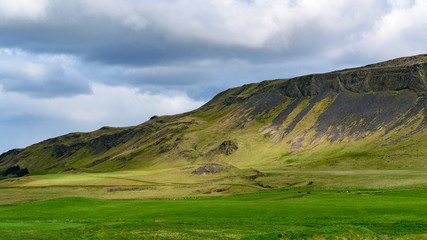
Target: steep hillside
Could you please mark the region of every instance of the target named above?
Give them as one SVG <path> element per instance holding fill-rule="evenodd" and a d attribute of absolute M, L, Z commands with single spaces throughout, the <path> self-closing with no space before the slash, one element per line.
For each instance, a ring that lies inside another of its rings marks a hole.
<path fill-rule="evenodd" d="M 53 173 L 71 171 L 98 172 L 125 169 L 157 169 L 167 167 L 181 167 L 194 164 L 219 163 L 224 166 L 229 164 L 240 168 L 253 167 L 297 170 L 401 169 L 417 169 L 426 168 L 427 144 L 426 116 L 427 94 L 427 55 L 418 55 L 365 66 L 322 74 L 313 74 L 290 79 L 281 79 L 245 85 L 222 92 L 199 109 L 179 115 L 154 117 L 145 123 L 132 127 L 120 128 L 104 127 L 91 133 L 73 133 L 41 142 L 23 149 L 15 149 L 2 154 L 0 158 L 0 170 L 18 164 L 29 169 L 30 173 Z"/>

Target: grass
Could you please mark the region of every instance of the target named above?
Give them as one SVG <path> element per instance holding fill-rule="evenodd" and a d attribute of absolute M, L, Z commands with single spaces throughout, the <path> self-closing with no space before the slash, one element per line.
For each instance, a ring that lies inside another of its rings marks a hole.
<path fill-rule="evenodd" d="M 28 176 L 21 178 L 14 178 L 6 179 L 0 182 L 0 191 L 4 194 L 0 194 L 0 204 L 22 202 L 59 197 L 91 197 L 105 199 L 143 199 L 192 197 L 210 195 L 221 195 L 233 193 L 252 192 L 257 190 L 256 183 L 246 177 L 256 174 L 252 169 L 241 169 L 231 168 L 227 171 L 211 175 L 192 176 L 192 172 L 200 165 L 190 166 L 191 167 L 181 168 L 160 169 L 148 171 L 121 171 L 97 173 L 86 173 L 82 172 L 57 174 L 37 175 Z"/>
<path fill-rule="evenodd" d="M 122 171 L 98 173 L 73 173 L 38 175 L 7 179 L 1 181 L 0 208 L 0 239 L 247 239 L 424 239 L 427 235 L 427 182 L 425 170 L 357 170 L 345 171 L 323 170 L 290 170 L 259 168 L 266 176 L 250 179 L 246 177 L 255 174 L 251 169 L 236 169 L 211 175 L 190 176 L 194 168 L 175 168 L 144 171 Z M 261 186 L 272 186 L 271 190 L 262 190 Z M 343 194 L 342 190 L 352 190 Z"/>
<path fill-rule="evenodd" d="M 268 174 L 255 180 L 261 183 L 275 188 L 292 187 L 305 187 L 311 181 L 313 181 L 312 187 L 319 189 L 332 189 L 336 190 L 345 189 L 358 189 L 363 188 L 382 189 L 427 188 L 427 171 L 423 170 L 365 170 L 343 171 L 301 171 L 263 170 Z"/>
<path fill-rule="evenodd" d="M 306 189 L 303 194 L 293 190 L 273 190 L 250 194 L 244 194 L 221 197 L 209 197 L 193 199 L 136 201 L 132 200 L 104 200 L 84 198 L 60 198 L 9 205 L 0 205 L 0 235 L 2 239 L 118 239 L 264 239 L 332 238 L 343 237 L 349 239 L 386 239 L 427 233 L 426 211 L 427 207 L 427 191 L 423 190 L 397 191 L 376 191 L 362 190 L 357 193 L 337 193 L 333 191 Z M 311 190 L 311 195 L 305 192 Z"/>

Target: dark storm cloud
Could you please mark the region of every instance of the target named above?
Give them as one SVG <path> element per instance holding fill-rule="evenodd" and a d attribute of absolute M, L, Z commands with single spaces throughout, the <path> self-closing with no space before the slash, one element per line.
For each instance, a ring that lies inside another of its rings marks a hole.
<path fill-rule="evenodd" d="M 243 46 L 226 46 L 209 44 L 202 42 L 177 42 L 166 39 L 158 33 L 148 30 L 137 32 L 118 26 L 107 27 L 101 22 L 82 23 L 82 27 L 70 26 L 47 26 L 35 24 L 28 26 L 0 26 L 1 37 L 0 42 L 1 47 L 24 49 L 33 53 L 68 54 L 79 56 L 86 60 L 115 65 L 155 65 L 188 61 L 200 59 L 229 59 L 238 58 L 253 62 L 261 62 L 288 59 L 299 49 L 313 54 L 315 50 L 312 44 L 286 50 L 282 49 L 273 49 L 251 48 Z"/>
<path fill-rule="evenodd" d="M 296 24 L 286 19 L 272 27 L 263 25 L 256 26 L 244 25 L 238 28 L 227 29 L 223 22 L 211 23 L 216 20 L 228 20 L 220 18 L 209 21 L 197 15 L 189 19 L 185 18 L 185 13 L 174 13 L 178 22 L 173 22 L 164 20 L 158 5 L 151 1 L 147 1 L 146 7 L 140 7 L 141 13 L 136 12 L 137 16 L 147 16 L 147 25 L 138 29 L 133 28 L 132 22 L 127 24 L 124 16 L 118 16 L 114 14 L 114 8 L 96 11 L 86 8 L 103 5 L 90 4 L 86 6 L 81 2 L 59 1 L 51 1 L 44 20 L 36 21 L 20 21 L 16 23 L 0 24 L 0 30 L 3 34 L 0 38 L 0 43 L 3 47 L 20 48 L 37 53 L 66 53 L 81 56 L 88 60 L 102 62 L 108 64 L 134 64 L 154 65 L 169 62 L 206 58 L 220 58 L 224 59 L 241 58 L 251 62 L 277 61 L 294 57 L 314 55 L 340 42 L 332 39 L 340 39 L 344 42 L 348 42 L 351 34 L 356 34 L 359 26 L 351 26 L 345 31 L 326 30 L 321 26 L 312 20 L 295 29 L 289 29 L 288 25 Z M 124 1 L 122 5 L 116 0 L 114 5 L 125 6 L 133 4 L 137 5 L 135 1 Z M 190 23 L 184 21 L 194 21 L 203 27 L 187 27 Z M 264 32 L 252 27 L 266 28 Z M 124 9 L 125 13 L 132 14 L 131 10 Z M 199 34 L 193 32 L 197 29 L 202 30 Z M 260 31 L 259 35 L 249 33 Z M 268 10 L 259 13 L 269 14 Z M 280 29 L 274 30 L 268 30 L 273 27 Z M 367 20 L 359 24 L 366 25 Z M 282 8 L 288 5 L 277 5 Z M 153 9 L 149 12 L 150 4 Z M 290 7 L 296 3 L 289 3 Z M 216 26 L 220 26 L 224 25 L 224 29 Z M 168 26 L 175 23 L 177 26 Z M 255 5 L 251 2 L 248 6 Z M 241 6 L 236 5 L 229 8 Z M 233 36 L 224 35 L 228 33 Z M 234 14 L 239 15 L 239 11 Z"/>

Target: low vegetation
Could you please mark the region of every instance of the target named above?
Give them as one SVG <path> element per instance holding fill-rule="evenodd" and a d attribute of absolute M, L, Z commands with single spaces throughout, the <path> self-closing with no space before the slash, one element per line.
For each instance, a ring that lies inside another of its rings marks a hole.
<path fill-rule="evenodd" d="M 25 168 L 21 169 L 19 165 L 15 166 L 12 166 L 7 168 L 6 170 L 0 171 L 1 175 L 5 177 L 8 176 L 17 177 L 21 177 L 26 175 L 30 173 L 29 172 L 27 168 Z"/>
<path fill-rule="evenodd" d="M 259 192 L 255 194 L 232 195 L 225 197 L 208 197 L 198 198 L 142 201 L 126 200 L 103 200 L 83 198 L 59 198 L 12 205 L 0 205 L 0 235 L 2 239 L 303 239 L 393 239 L 397 238 L 414 239 L 424 239 L 427 235 L 427 221 L 425 217 L 427 206 L 427 192 L 422 190 L 357 190 L 347 193 L 306 188 L 297 190 L 272 190 Z"/>
<path fill-rule="evenodd" d="M 423 170 L 376 170 L 328 171 L 264 169 L 242 169 L 224 164 L 205 164 L 177 168 L 142 171 L 123 171 L 96 173 L 70 172 L 59 174 L 35 175 L 2 180 L 0 190 L 0 239 L 6 239 L 424 239 L 427 235 L 427 210 L 427 172 Z"/>

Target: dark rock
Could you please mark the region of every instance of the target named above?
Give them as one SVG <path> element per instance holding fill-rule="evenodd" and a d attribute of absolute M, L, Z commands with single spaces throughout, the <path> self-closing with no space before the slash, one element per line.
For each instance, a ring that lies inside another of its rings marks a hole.
<path fill-rule="evenodd" d="M 230 155 L 236 150 L 238 149 L 237 143 L 231 140 L 226 141 L 222 142 L 220 146 L 220 150 L 223 154 Z"/>
<path fill-rule="evenodd" d="M 210 174 L 215 174 L 224 171 L 228 170 L 227 169 L 220 165 L 203 165 L 192 172 L 192 175 L 198 176 L 199 175 L 205 174 L 209 175 Z"/>
<path fill-rule="evenodd" d="M 361 70 L 357 71 L 354 71 L 346 72 L 339 74 L 338 78 L 340 79 L 341 83 L 344 87 L 347 90 L 356 93 L 368 92 L 370 91 L 369 86 L 367 81 L 369 72 L 365 70 L 366 71 L 362 71 Z"/>
<path fill-rule="evenodd" d="M 292 81 L 287 85 L 287 89 L 286 87 L 285 92 L 286 96 L 293 97 L 302 97 L 303 95 L 297 85 L 297 81 Z"/>
<path fill-rule="evenodd" d="M 60 173 L 64 173 L 78 170 L 78 169 L 74 167 L 69 167 L 71 168 L 67 168 L 60 172 Z"/>
<path fill-rule="evenodd" d="M 60 144 L 54 145 L 54 149 L 53 150 L 56 157 L 69 156 L 70 156 L 82 148 L 86 146 L 86 143 L 82 142 L 78 142 L 68 146 L 64 144 Z"/>
<path fill-rule="evenodd" d="M 301 99 L 299 98 L 297 99 L 296 99 L 287 107 L 272 121 L 272 126 L 278 126 L 282 125 L 282 124 L 293 110 L 301 103 Z"/>
<path fill-rule="evenodd" d="M 415 116 L 422 109 L 423 103 L 422 99 L 419 99 L 416 93 L 408 91 L 403 91 L 394 96 L 386 93 L 366 94 L 344 93 L 339 94 L 335 101 L 326 109 L 320 114 L 314 126 L 316 126 L 316 133 L 315 138 L 320 138 L 326 136 L 331 141 L 340 141 L 347 137 L 352 140 L 357 140 L 364 137 L 365 135 L 375 131 L 380 128 L 384 128 L 387 132 L 404 123 L 402 122 L 397 122 L 394 125 L 393 119 L 399 119 L 399 116 L 406 116 L 402 121 Z"/>
<path fill-rule="evenodd" d="M 339 78 L 334 78 L 336 79 L 332 80 L 331 87 L 334 91 L 338 93 L 338 92 L 342 92 L 344 89 L 344 87 L 343 87 Z"/>
<path fill-rule="evenodd" d="M 150 132 L 152 132 L 153 131 L 148 128 L 134 128 L 130 129 L 126 129 L 124 130 L 111 133 L 104 134 L 90 140 L 87 144 L 93 146 L 94 146 L 93 156 L 94 155 L 99 155 L 107 151 L 113 147 L 123 144 L 127 142 L 134 137 L 138 135 Z"/>
<path fill-rule="evenodd" d="M 318 77 L 314 77 L 314 75 L 312 76 L 307 76 L 300 79 L 301 85 L 301 92 L 303 96 L 313 96 L 319 94 L 320 92 L 323 79 Z"/>

